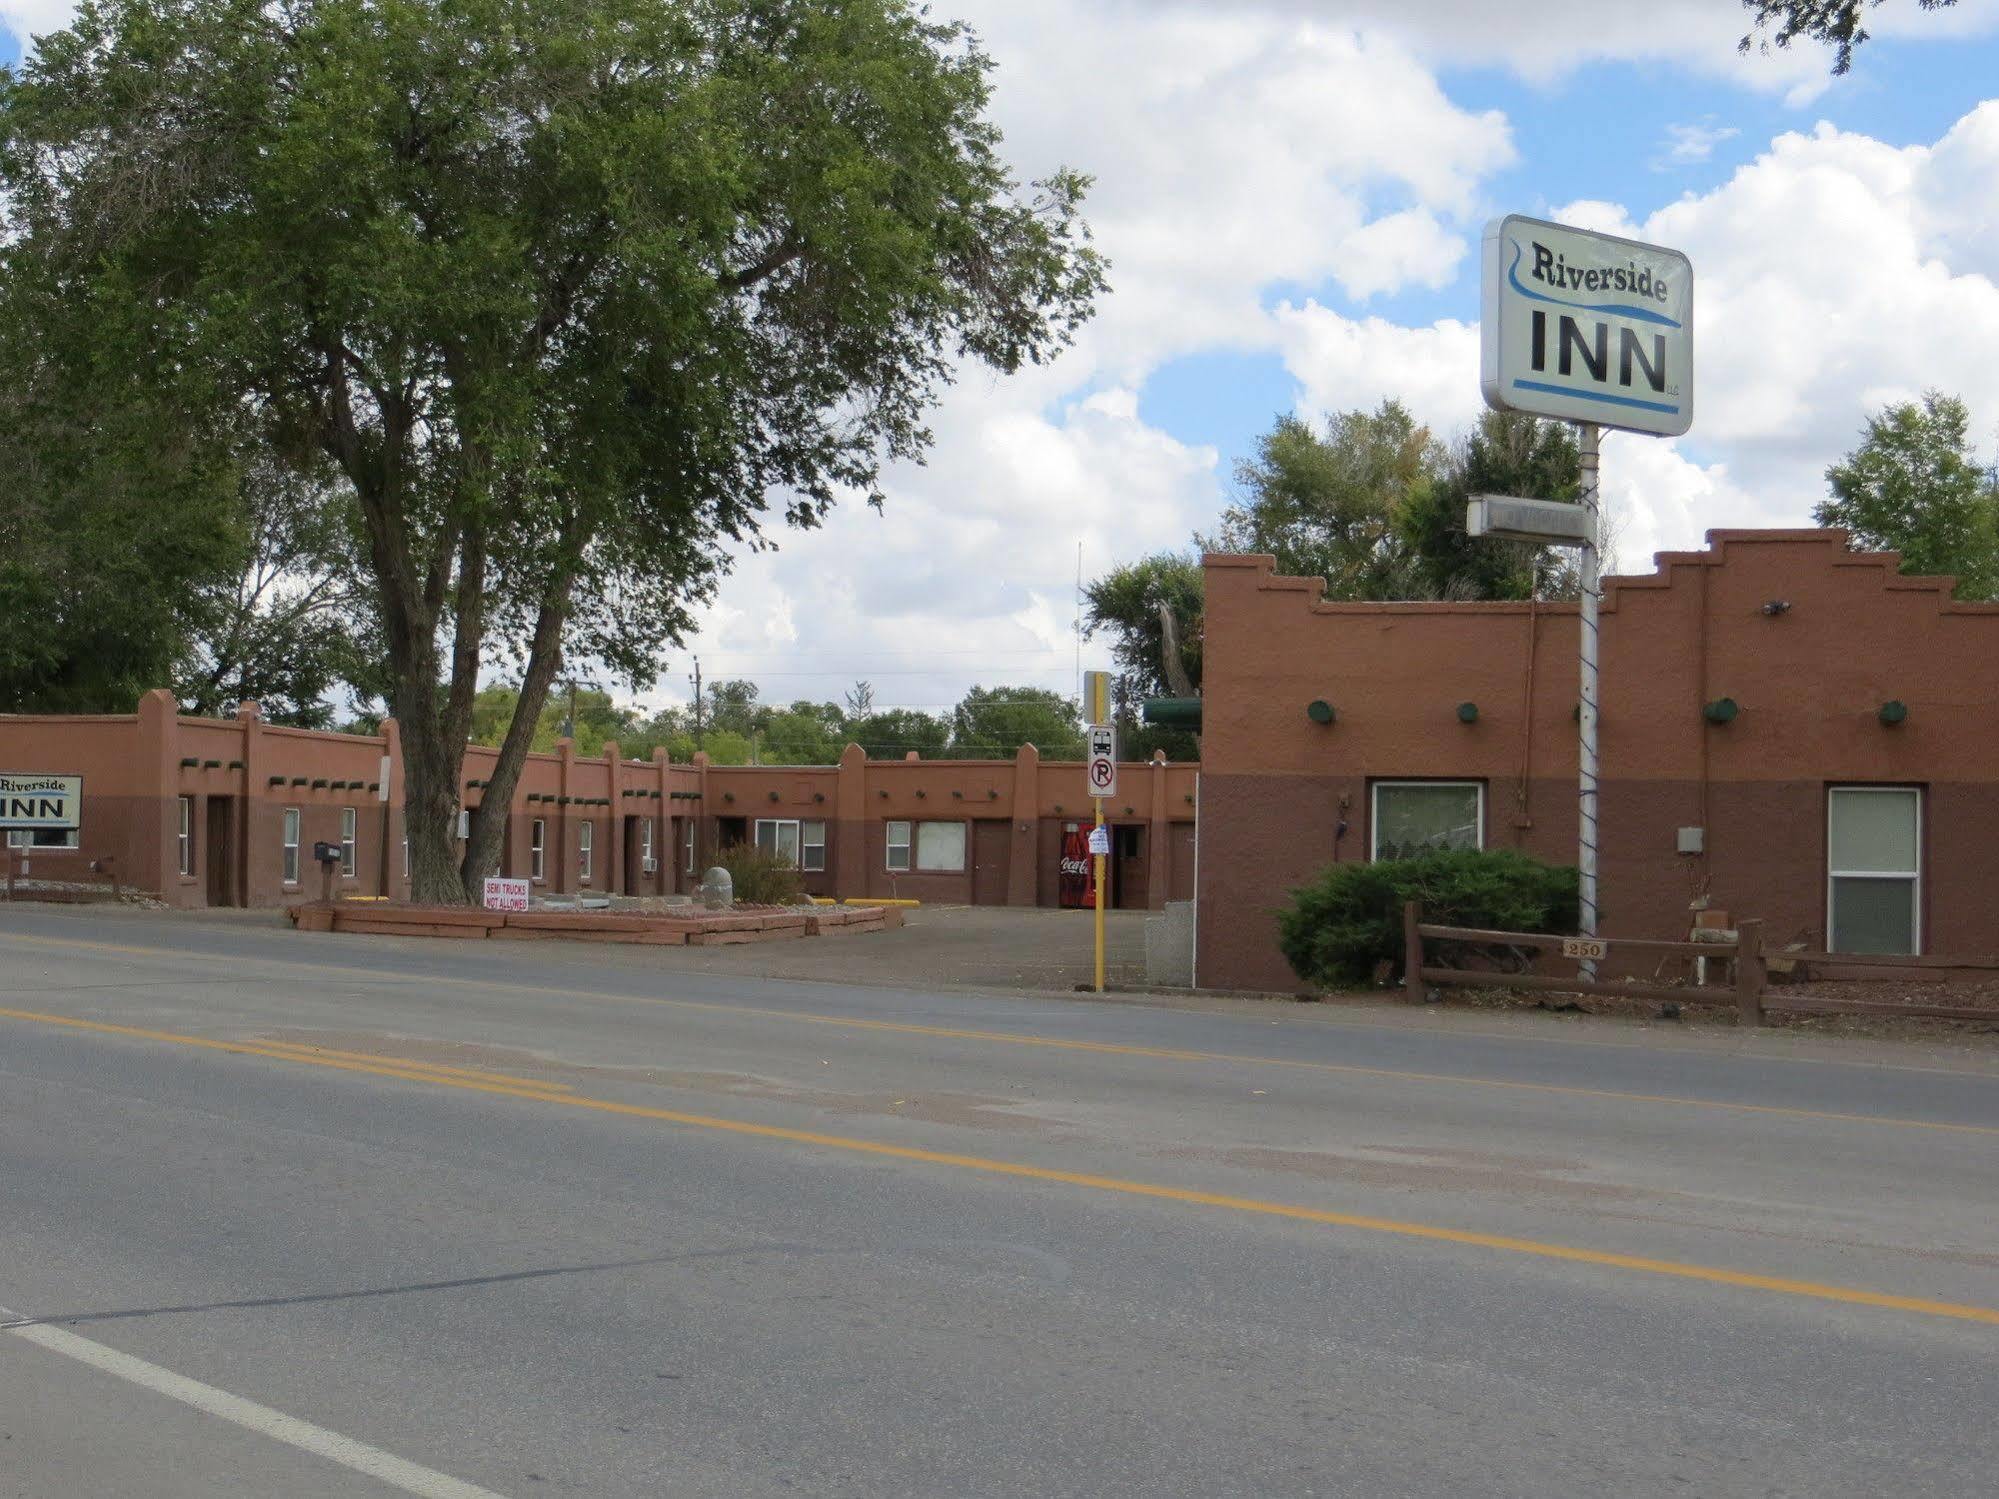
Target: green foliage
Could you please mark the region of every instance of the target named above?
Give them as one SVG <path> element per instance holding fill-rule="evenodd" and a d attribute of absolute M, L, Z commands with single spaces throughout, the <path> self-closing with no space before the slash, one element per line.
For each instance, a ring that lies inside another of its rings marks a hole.
<path fill-rule="evenodd" d="M 1079 214 L 1086 179 L 1068 170 L 1026 186 L 1010 175 L 988 116 L 992 64 L 972 34 L 909 0 L 472 0 L 412 5 L 353 0 L 91 0 L 0 83 L 0 192 L 9 210 L 4 273 L 121 434 L 106 456 L 135 473 L 153 461 L 144 438 L 254 412 L 261 441 L 280 458 L 324 457 L 346 481 L 330 498 L 359 537 L 370 626 L 408 755 L 408 812 L 416 898 L 465 899 L 497 862 L 502 826 L 481 808 L 461 862 L 450 828 L 479 674 L 493 658 L 516 662 L 523 689 L 483 807 L 505 807 L 561 663 L 584 660 L 642 688 L 711 589 L 730 544 L 756 542 L 772 495 L 788 522 L 812 526 L 843 493 L 880 503 L 883 465 L 922 455 L 936 394 L 968 364 L 1008 372 L 1055 355 L 1090 311 L 1104 275 Z"/>
<path fill-rule="evenodd" d="M 1079 760 L 1085 753 L 1078 704 L 1052 690 L 1028 687 L 971 688 L 952 712 L 947 759 L 1004 759 L 1013 757 L 1023 744 L 1033 743 L 1044 760 Z"/>
<path fill-rule="evenodd" d="M 1239 463 L 1235 476 L 1243 497 L 1225 509 L 1214 537 L 1201 540 L 1202 550 L 1273 553 L 1284 574 L 1326 577 L 1331 599 L 1399 597 L 1397 514 L 1412 490 L 1431 484 L 1444 456 L 1434 437 L 1395 400 L 1385 400 L 1376 412 L 1351 411 L 1330 416 L 1323 436 L 1296 416 L 1285 415 L 1259 441 L 1256 457 Z"/>
<path fill-rule="evenodd" d="M 1204 581 L 1199 556 L 1162 552 L 1115 568 L 1085 586 L 1085 629 L 1089 638 L 1108 631 L 1123 690 L 1134 700 L 1198 691 L 1201 678 Z M 1173 619 L 1178 646 L 1177 663 L 1167 660 L 1162 606 Z"/>
<path fill-rule="evenodd" d="M 1426 922 L 1525 932 L 1573 932 L 1579 915 L 1577 872 L 1573 867 L 1544 865 L 1513 849 L 1441 851 L 1409 859 L 1333 864 L 1308 884 L 1292 892 L 1292 905 L 1278 916 L 1279 946 L 1299 978 L 1329 988 L 1369 984 L 1384 961 L 1401 968 L 1403 953 L 1403 908 L 1409 900 L 1422 902 Z"/>
<path fill-rule="evenodd" d="M 844 716 L 836 705 L 798 702 L 788 709 L 771 715 L 763 731 L 760 750 L 761 763 L 775 765 L 828 765 L 837 763 L 847 741 Z"/>
<path fill-rule="evenodd" d="M 1472 537 L 1466 529 L 1466 507 L 1473 495 L 1494 494 L 1573 502 L 1580 499 L 1580 460 L 1573 427 L 1515 412 L 1485 411 L 1474 429 L 1444 459 L 1429 484 L 1413 486 L 1396 510 L 1395 527 L 1404 562 L 1397 570 L 1412 598 L 1517 600 L 1558 597 L 1575 591 L 1568 555 L 1554 548 Z"/>
<path fill-rule="evenodd" d="M 846 732 L 847 738 L 860 746 L 870 759 L 886 760 L 903 759 L 912 750 L 924 759 L 944 758 L 950 735 L 950 724 L 935 715 L 912 709 L 887 709 L 873 712 L 849 722 Z"/>
<path fill-rule="evenodd" d="M 1957 598 L 1978 601 L 1999 598 L 1999 488 L 1992 473 L 1979 467 L 1968 436 L 1969 416 L 1963 401 L 1931 391 L 1917 404 L 1892 405 L 1868 422 L 1862 445 L 1826 473 L 1833 497 L 1814 508 L 1819 524 L 1846 528 L 1861 546 L 1900 552 L 1904 574 L 1955 576 Z"/>
<path fill-rule="evenodd" d="M 1447 449 L 1392 399 L 1373 413 L 1355 411 L 1334 415 L 1321 435 L 1297 417 L 1285 416 L 1260 440 L 1258 456 L 1236 470 L 1242 496 L 1224 512 L 1216 534 L 1196 540 L 1203 550 L 1272 553 L 1282 573 L 1326 578 L 1328 599 L 1511 599 L 1555 596 L 1573 589 L 1565 561 L 1551 549 L 1470 538 L 1465 528 L 1466 501 L 1476 493 L 1497 493 L 1573 501 L 1580 492 L 1576 441 L 1565 425 L 1513 413 L 1488 412 L 1455 449 Z"/>
<path fill-rule="evenodd" d="M 1773 45 L 1785 49 L 1800 36 L 1835 48 L 1832 73 L 1837 76 L 1849 72 L 1854 50 L 1870 38 L 1862 23 L 1865 11 L 1880 4 L 1882 0 L 1742 0 L 1743 5 L 1753 13 L 1755 31 L 1741 39 L 1738 50 L 1746 54 L 1759 45 L 1757 34 L 1774 28 Z M 1954 6 L 1958 0 L 1918 0 L 1921 10 L 1934 11 Z M 1760 44 L 1767 51 L 1770 41 Z"/>
<path fill-rule="evenodd" d="M 131 713 L 142 692 L 166 684 L 206 616 L 209 593 L 229 587 L 246 545 L 234 507 L 235 471 L 225 434 L 191 418 L 179 401 L 137 380 L 129 349 L 108 329 L 102 337 L 51 338 L 48 325 L 66 316 L 65 290 L 57 277 L 19 270 L 15 248 L 0 244 L 0 621 L 0 712 Z"/>
<path fill-rule="evenodd" d="M 774 852 L 758 848 L 754 843 L 743 842 L 724 846 L 716 855 L 715 864 L 727 870 L 731 876 L 733 897 L 736 901 L 753 904 L 786 905 L 798 903 L 803 893 L 802 877 L 792 863 Z"/>

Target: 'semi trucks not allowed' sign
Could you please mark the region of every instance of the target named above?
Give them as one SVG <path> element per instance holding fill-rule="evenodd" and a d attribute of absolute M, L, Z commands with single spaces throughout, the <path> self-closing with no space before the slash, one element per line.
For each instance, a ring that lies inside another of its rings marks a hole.
<path fill-rule="evenodd" d="M 483 886 L 483 905 L 485 909 L 503 911 L 526 911 L 530 909 L 531 890 L 529 879 L 490 877 L 485 879 Z"/>
<path fill-rule="evenodd" d="M 1673 437 L 1689 430 L 1693 414 L 1693 274 L 1689 259 L 1679 251 L 1511 214 L 1488 225 L 1483 242 L 1481 386 L 1492 407 Z"/>

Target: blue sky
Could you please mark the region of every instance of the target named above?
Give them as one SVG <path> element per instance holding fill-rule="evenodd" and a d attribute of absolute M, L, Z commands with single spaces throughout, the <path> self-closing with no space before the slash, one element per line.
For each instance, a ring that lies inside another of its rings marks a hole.
<path fill-rule="evenodd" d="M 1506 211 L 1546 214 L 1557 205 L 1588 199 L 1617 203 L 1639 220 L 1686 194 L 1713 190 L 1785 132 L 1807 130 L 1820 121 L 1897 146 L 1919 146 L 1935 141 L 1982 100 L 1999 95 L 1999 33 L 1944 44 L 1899 38 L 1872 41 L 1859 51 L 1855 69 L 1809 101 L 1794 102 L 1664 61 L 1593 63 L 1555 80 L 1535 84 L 1501 68 L 1445 68 L 1437 76 L 1450 99 L 1469 110 L 1501 110 L 1512 127 L 1518 162 L 1487 180 L 1487 192 Z M 1302 385 L 1277 352 L 1230 351 L 1191 354 L 1162 365 L 1139 389 L 1139 414 L 1184 442 L 1215 445 L 1227 470 L 1253 450 L 1275 415 L 1295 408 Z M 1447 317 L 1475 323 L 1478 313 L 1477 257 L 1469 255 L 1449 283 L 1363 298 L 1346 297 L 1334 281 L 1271 288 L 1266 300 L 1311 296 L 1352 316 L 1375 316 L 1411 326 Z M 1676 126 L 1714 137 L 1704 156 L 1673 157 Z"/>
<path fill-rule="evenodd" d="M 972 683 L 1075 687 L 1075 668 L 1105 654 L 1074 639 L 1076 558 L 1088 575 L 1212 529 L 1238 461 L 1281 411 L 1311 417 L 1396 397 L 1445 438 L 1477 418 L 1477 236 L 1488 217 L 1514 211 L 1566 218 L 1683 248 L 1696 265 L 1697 418 L 1684 439 L 1608 438 L 1604 484 L 1621 568 L 1644 571 L 1656 550 L 1699 546 L 1710 527 L 1807 523 L 1827 466 L 1852 447 L 1868 414 L 1933 385 L 1965 396 L 1988 456 L 1999 439 L 1999 101 L 1999 0 L 1966 0 L 1938 15 L 1887 0 L 1850 76 L 1832 80 L 1822 51 L 1738 57 L 1746 13 L 1722 0 L 1052 0 L 931 0 L 977 26 L 996 63 L 993 113 L 1023 178 L 1071 164 L 1096 176 L 1088 211 L 1115 285 L 1068 355 L 1006 381 L 973 370 L 939 402 L 930 462 L 890 473 L 882 512 L 845 506 L 825 528 L 741 559 L 649 700 L 684 697 L 689 657 L 699 652 L 706 677 L 767 675 L 769 696 L 834 698 L 857 678 L 875 679 L 881 706 L 944 707 Z M 0 19 L 42 30 L 65 15 L 63 0 L 0 0 Z"/>

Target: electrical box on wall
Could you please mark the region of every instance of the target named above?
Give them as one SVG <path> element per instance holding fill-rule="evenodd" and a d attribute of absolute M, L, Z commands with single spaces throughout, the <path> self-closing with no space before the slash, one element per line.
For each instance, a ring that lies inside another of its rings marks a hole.
<path fill-rule="evenodd" d="M 1681 827 L 1677 832 L 1677 852 L 1681 854 L 1700 854 L 1704 852 L 1704 827 Z"/>

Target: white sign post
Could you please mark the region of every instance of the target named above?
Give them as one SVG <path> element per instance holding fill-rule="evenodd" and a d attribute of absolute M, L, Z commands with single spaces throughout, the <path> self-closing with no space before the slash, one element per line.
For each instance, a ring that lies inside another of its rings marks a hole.
<path fill-rule="evenodd" d="M 1598 930 L 1598 611 L 1600 599 L 1600 427 L 1673 437 L 1689 430 L 1693 411 L 1693 271 L 1687 256 L 1675 250 L 1511 214 L 1488 225 L 1482 246 L 1481 387 L 1489 406 L 1579 423 L 1581 509 L 1579 676 L 1579 873 L 1581 934 L 1592 939 Z M 1520 537 L 1532 518 L 1515 511 L 1490 531 Z M 1576 529 L 1565 525 L 1543 539 L 1553 544 L 1577 545 Z M 1472 524 L 1491 520 L 1490 509 L 1474 501 Z M 1584 959 L 1584 977 L 1594 976 L 1594 962 Z"/>
<path fill-rule="evenodd" d="M 1088 755 L 1087 770 L 1089 795 L 1098 799 L 1113 799 L 1117 793 L 1117 759 L 1115 726 L 1107 724 L 1091 724 L 1087 730 Z"/>

